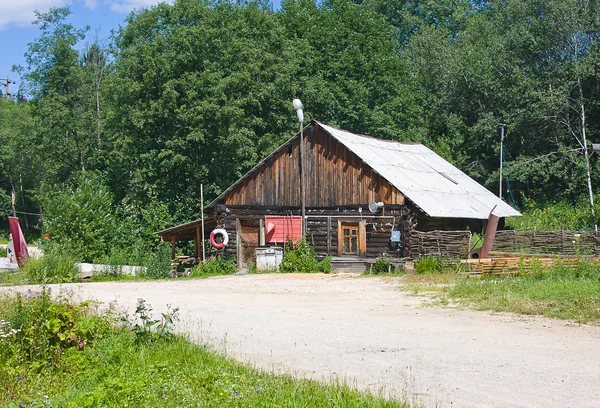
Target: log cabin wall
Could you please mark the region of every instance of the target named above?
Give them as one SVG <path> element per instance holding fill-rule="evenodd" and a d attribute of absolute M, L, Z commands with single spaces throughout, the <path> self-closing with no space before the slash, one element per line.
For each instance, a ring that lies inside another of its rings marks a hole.
<path fill-rule="evenodd" d="M 364 205 L 372 201 L 381 201 L 389 205 L 404 205 L 404 197 L 402 193 L 369 167 L 362 160 L 318 126 L 311 126 L 305 133 L 306 207 L 326 207 Z M 227 195 L 224 200 L 226 205 L 299 207 L 301 205 L 299 137 L 295 137 L 279 149 L 275 155 L 260 166 Z"/>
<path fill-rule="evenodd" d="M 307 241 L 313 245 L 318 256 L 337 256 L 338 242 L 338 221 L 357 224 L 361 221 L 365 221 L 366 227 L 366 252 L 364 256 L 368 258 L 376 258 L 384 252 L 393 257 L 399 257 L 404 255 L 403 249 L 408 242 L 412 218 L 405 206 L 394 206 L 394 208 L 387 208 L 384 213 L 372 214 L 365 208 L 361 214 L 357 207 L 351 208 L 307 209 Z M 238 245 L 241 245 L 238 229 L 242 225 L 262 218 L 266 215 L 299 215 L 299 209 L 287 209 L 280 207 L 269 208 L 265 207 L 229 206 L 229 212 L 220 217 L 219 223 L 229 234 L 229 242 L 224 250 L 227 257 L 236 258 L 238 251 Z M 392 228 L 401 231 L 405 242 L 403 246 L 392 245 L 390 241 Z M 242 261 L 238 260 L 238 265 Z"/>

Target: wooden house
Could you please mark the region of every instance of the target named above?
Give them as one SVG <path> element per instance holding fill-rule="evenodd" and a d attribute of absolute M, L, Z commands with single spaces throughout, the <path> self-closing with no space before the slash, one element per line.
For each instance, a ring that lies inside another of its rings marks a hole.
<path fill-rule="evenodd" d="M 244 267 L 254 257 L 255 249 L 261 245 L 283 245 L 282 238 L 297 239 L 302 232 L 302 176 L 304 180 L 306 240 L 314 245 L 318 255 L 364 258 L 376 258 L 384 252 L 393 256 L 409 256 L 410 240 L 415 231 L 475 229 L 479 231 L 495 205 L 494 214 L 503 217 L 521 215 L 489 191 L 421 143 L 402 143 L 358 135 L 314 121 L 290 139 L 269 155 L 207 206 L 205 225 L 206 232 L 217 226 L 228 231 L 229 241 L 223 251 L 236 259 L 239 267 Z M 200 220 L 158 232 L 165 241 L 194 240 L 197 254 L 200 250 Z M 304 141 L 302 158 L 300 144 L 301 137 Z"/>

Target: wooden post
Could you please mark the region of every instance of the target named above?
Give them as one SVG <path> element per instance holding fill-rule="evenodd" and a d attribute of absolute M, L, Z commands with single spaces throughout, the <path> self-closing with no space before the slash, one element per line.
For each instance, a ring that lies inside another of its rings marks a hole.
<path fill-rule="evenodd" d="M 340 220 L 338 220 L 338 242 L 337 255 L 339 258 L 342 254 L 344 245 L 343 239 L 343 235 L 342 224 Z"/>
<path fill-rule="evenodd" d="M 204 218 L 204 214 L 203 209 L 204 211 L 203 200 L 203 185 L 202 183 L 200 187 L 201 211 L 201 222 L 202 226 L 201 231 L 202 253 L 202 260 L 203 264 L 206 263 L 205 238 Z"/>
<path fill-rule="evenodd" d="M 242 254 L 241 233 L 241 224 L 239 218 L 236 218 L 236 249 L 237 265 L 238 269 L 242 268 Z"/>
<path fill-rule="evenodd" d="M 173 261 L 175 259 L 176 251 L 176 241 L 174 237 L 171 238 L 172 248 L 172 257 Z"/>
<path fill-rule="evenodd" d="M 330 256 L 331 254 L 331 216 L 328 216 L 327 219 L 327 255 Z"/>
<path fill-rule="evenodd" d="M 196 258 L 199 258 L 199 254 L 201 245 L 200 246 L 201 240 L 201 236 L 200 238 L 201 233 L 200 230 L 200 226 L 196 226 L 195 242 L 196 244 Z M 204 249 L 202 244 L 202 251 Z M 203 259 L 204 257 L 204 252 L 203 254 Z"/>

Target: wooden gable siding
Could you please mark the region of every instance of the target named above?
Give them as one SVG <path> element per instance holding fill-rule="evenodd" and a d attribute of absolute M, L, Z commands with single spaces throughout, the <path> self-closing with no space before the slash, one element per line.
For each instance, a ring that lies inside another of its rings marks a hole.
<path fill-rule="evenodd" d="M 404 197 L 402 193 L 363 163 L 361 159 L 316 125 L 307 129 L 305 136 L 306 203 L 307 207 L 326 207 L 363 205 L 371 201 L 381 201 L 387 204 L 404 205 Z M 299 150 L 299 137 L 297 137 L 265 163 L 225 197 L 225 205 L 245 205 L 297 207 L 301 205 Z"/>

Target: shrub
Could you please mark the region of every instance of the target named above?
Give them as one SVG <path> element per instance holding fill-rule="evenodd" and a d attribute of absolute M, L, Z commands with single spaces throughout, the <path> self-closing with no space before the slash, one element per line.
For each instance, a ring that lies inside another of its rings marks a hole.
<path fill-rule="evenodd" d="M 415 270 L 417 274 L 431 274 L 442 273 L 444 269 L 444 263 L 441 257 L 434 256 L 422 256 L 415 264 Z"/>
<path fill-rule="evenodd" d="M 192 276 L 203 276 L 226 275 L 231 275 L 238 271 L 236 261 L 232 259 L 226 259 L 222 256 L 219 256 L 210 260 L 205 264 L 199 264 L 194 267 L 193 271 Z"/>
<path fill-rule="evenodd" d="M 330 273 L 331 271 L 331 256 L 326 256 L 324 259 L 317 264 L 317 271 L 324 273 Z"/>
<path fill-rule="evenodd" d="M 376 259 L 376 262 L 372 265 L 371 270 L 372 274 L 387 273 L 390 271 L 391 261 L 389 257 L 384 252 L 384 254 Z"/>
<path fill-rule="evenodd" d="M 318 272 L 318 263 L 314 248 L 304 239 L 294 245 L 291 241 L 288 241 L 285 246 L 284 256 L 280 265 L 280 272 L 287 273 L 296 273 L 303 272 L 305 273 Z"/>
<path fill-rule="evenodd" d="M 171 267 L 171 250 L 167 242 L 158 246 L 155 250 L 147 254 L 143 263 L 146 268 L 145 273 L 141 274 L 141 277 L 156 279 L 161 279 L 168 278 Z"/>
<path fill-rule="evenodd" d="M 77 261 L 78 263 L 77 255 L 70 251 L 68 247 L 54 244 L 45 251 L 45 256 L 38 258 L 31 258 L 24 264 L 23 269 L 26 281 L 31 284 L 36 283 L 65 283 L 77 280 L 76 270 L 74 266 Z"/>
<path fill-rule="evenodd" d="M 5 331 L 12 334 L 0 338 L 0 383 L 13 378 L 14 370 L 24 364 L 30 369 L 37 372 L 59 366 L 63 353 L 70 349 L 81 350 L 95 339 L 104 335 L 110 329 L 110 323 L 108 317 L 101 317 L 89 312 L 96 304 L 88 301 L 77 305 L 70 303 L 66 297 L 60 296 L 55 300 L 51 300 L 50 289 L 43 288 L 39 291 L 28 290 L 24 295 L 19 294 L 0 298 L 0 319 Z"/>

